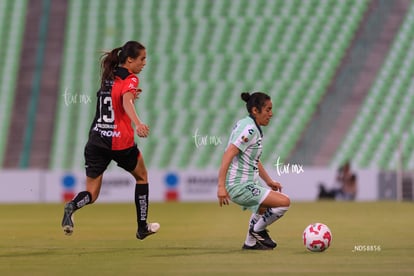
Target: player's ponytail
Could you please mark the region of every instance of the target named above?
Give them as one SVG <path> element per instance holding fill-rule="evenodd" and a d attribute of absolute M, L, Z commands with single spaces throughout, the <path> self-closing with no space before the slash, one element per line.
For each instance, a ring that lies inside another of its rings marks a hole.
<path fill-rule="evenodd" d="M 122 47 L 117 47 L 119 48 L 115 48 L 109 52 L 105 52 L 103 56 L 102 55 L 101 67 L 102 71 L 101 84 L 102 88 L 105 84 L 105 80 L 106 81 L 114 80 L 114 70 L 119 64 L 119 59 L 118 52 L 121 51 Z"/>
<path fill-rule="evenodd" d="M 252 112 L 253 106 L 254 108 L 255 106 L 260 113 L 263 106 L 264 106 L 266 101 L 272 99 L 268 95 L 262 92 L 255 92 L 251 94 L 247 92 L 242 92 L 241 95 L 242 100 L 246 102 L 246 108 L 250 115 Z"/>
<path fill-rule="evenodd" d="M 128 41 L 121 47 L 115 48 L 109 52 L 105 52 L 102 57 L 101 66 L 102 71 L 101 82 L 101 86 L 103 87 L 106 81 L 114 80 L 114 71 L 120 64 L 124 64 L 127 60 L 128 57 L 133 58 L 137 58 L 139 55 L 141 50 L 144 50 L 145 48 L 142 44 L 136 41 Z"/>

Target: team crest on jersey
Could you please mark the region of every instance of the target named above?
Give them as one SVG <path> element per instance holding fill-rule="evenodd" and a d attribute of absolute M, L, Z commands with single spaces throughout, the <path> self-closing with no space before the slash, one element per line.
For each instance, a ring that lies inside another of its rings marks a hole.
<path fill-rule="evenodd" d="M 137 88 L 135 84 L 131 83 L 130 83 L 128 88 L 131 89 L 136 90 Z"/>
<path fill-rule="evenodd" d="M 253 196 L 257 196 L 260 195 L 261 191 L 256 187 L 255 186 L 255 185 L 250 184 L 246 186 L 247 187 L 245 188 L 251 192 Z"/>
<path fill-rule="evenodd" d="M 247 143 L 249 141 L 248 137 L 244 136 L 241 137 L 242 142 Z"/>

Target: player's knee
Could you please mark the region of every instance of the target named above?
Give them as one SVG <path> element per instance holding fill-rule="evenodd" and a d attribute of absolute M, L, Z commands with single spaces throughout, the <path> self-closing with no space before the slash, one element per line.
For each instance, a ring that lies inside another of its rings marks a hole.
<path fill-rule="evenodd" d="M 284 194 L 282 194 L 278 192 L 274 192 L 266 199 L 270 199 L 263 202 L 264 203 L 263 207 L 270 208 L 279 208 L 283 207 L 287 209 L 286 210 L 288 209 L 290 205 L 290 201 L 289 197 Z"/>
<path fill-rule="evenodd" d="M 281 207 L 285 207 L 287 211 L 288 207 L 289 209 L 290 203 L 290 199 L 289 197 L 285 195 L 281 201 Z"/>

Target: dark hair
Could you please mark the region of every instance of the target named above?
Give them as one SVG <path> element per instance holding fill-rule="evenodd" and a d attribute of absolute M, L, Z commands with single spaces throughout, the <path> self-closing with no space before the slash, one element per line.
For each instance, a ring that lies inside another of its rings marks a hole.
<path fill-rule="evenodd" d="M 120 64 L 125 63 L 128 57 L 135 58 L 139 56 L 141 50 L 144 50 L 145 48 L 142 44 L 136 41 L 128 41 L 122 46 L 114 49 L 109 52 L 105 52 L 102 56 L 101 67 L 102 72 L 101 81 L 101 86 L 104 86 L 105 81 L 110 80 L 114 80 L 114 71 L 116 67 Z"/>
<path fill-rule="evenodd" d="M 253 106 L 257 108 L 260 113 L 263 106 L 264 107 L 266 101 L 272 99 L 268 95 L 262 92 L 255 92 L 251 94 L 247 92 L 242 92 L 241 95 L 242 100 L 246 102 L 246 106 L 248 113 L 252 113 Z"/>

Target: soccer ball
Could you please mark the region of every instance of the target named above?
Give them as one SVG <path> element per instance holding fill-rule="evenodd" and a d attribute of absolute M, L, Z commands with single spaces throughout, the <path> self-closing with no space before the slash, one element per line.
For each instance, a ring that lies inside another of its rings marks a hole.
<path fill-rule="evenodd" d="M 321 252 L 325 250 L 330 246 L 332 239 L 332 235 L 330 230 L 325 224 L 319 223 L 314 223 L 307 226 L 303 233 L 303 242 L 306 248 L 311 251 L 314 252 Z"/>

